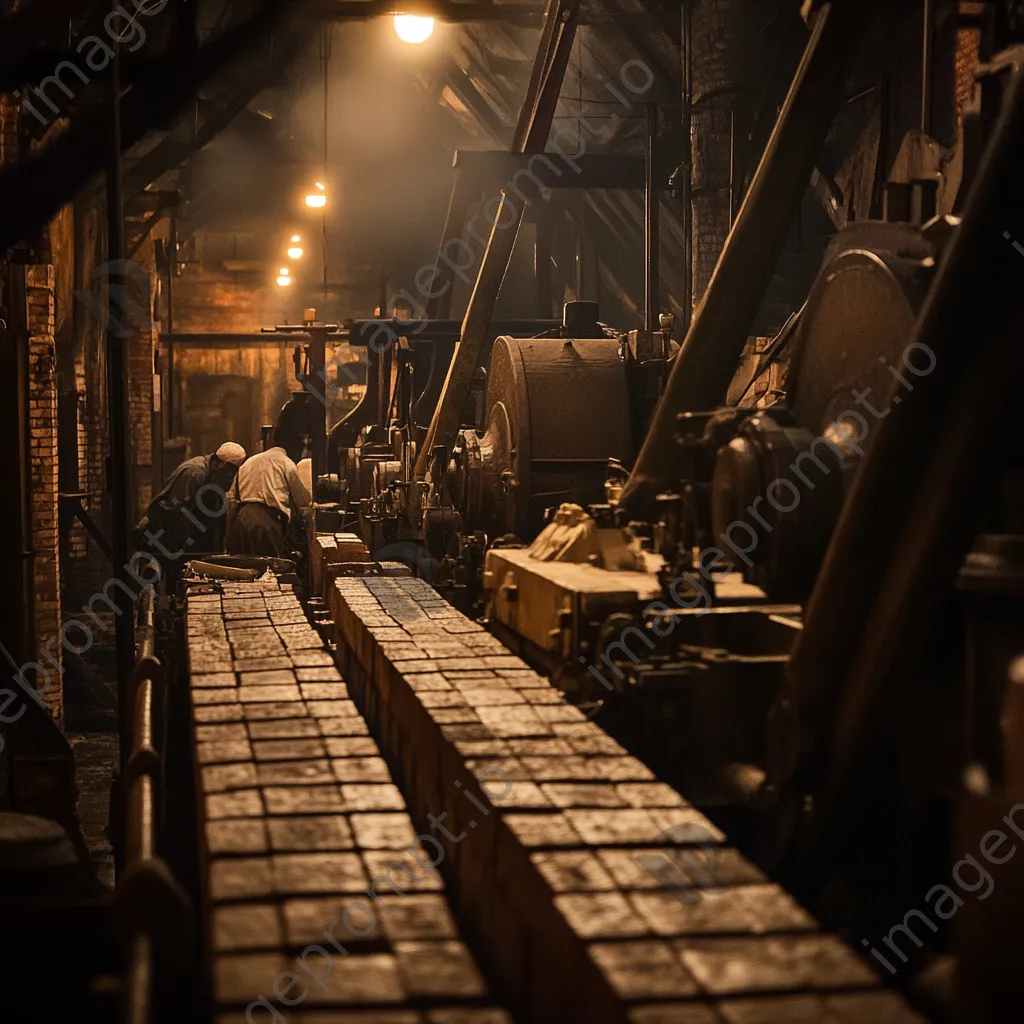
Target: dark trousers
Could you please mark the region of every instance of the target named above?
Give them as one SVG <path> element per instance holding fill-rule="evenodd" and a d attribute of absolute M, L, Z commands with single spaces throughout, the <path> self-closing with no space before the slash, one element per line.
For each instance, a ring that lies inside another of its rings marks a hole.
<path fill-rule="evenodd" d="M 257 502 L 247 502 L 240 506 L 228 532 L 227 547 L 229 554 L 289 558 L 291 551 L 286 541 L 287 517 L 279 511 Z"/>

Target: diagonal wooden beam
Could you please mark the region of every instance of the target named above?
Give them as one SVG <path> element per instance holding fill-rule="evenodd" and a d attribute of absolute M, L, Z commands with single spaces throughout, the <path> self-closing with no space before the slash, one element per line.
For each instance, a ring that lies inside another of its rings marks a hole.
<path fill-rule="evenodd" d="M 106 111 L 76 120 L 68 130 L 43 152 L 34 153 L 20 162 L 0 171 L 0 250 L 7 249 L 54 216 L 61 207 L 70 202 L 103 167 L 106 155 Z M 122 149 L 126 149 L 141 140 L 152 128 L 165 125 L 175 118 L 208 79 L 257 41 L 278 27 L 287 6 L 284 0 L 266 0 L 252 17 L 227 35 L 203 47 L 190 66 L 162 66 L 162 72 L 133 87 L 124 97 Z"/>
<path fill-rule="evenodd" d="M 125 195 L 130 198 L 145 189 L 164 174 L 183 165 L 228 127 L 263 90 L 271 85 L 280 74 L 299 54 L 308 41 L 306 32 L 297 31 L 292 33 L 282 47 L 275 47 L 272 56 L 260 70 L 246 74 L 244 84 L 215 112 L 208 117 L 192 139 L 183 143 L 170 135 L 124 172 Z"/>

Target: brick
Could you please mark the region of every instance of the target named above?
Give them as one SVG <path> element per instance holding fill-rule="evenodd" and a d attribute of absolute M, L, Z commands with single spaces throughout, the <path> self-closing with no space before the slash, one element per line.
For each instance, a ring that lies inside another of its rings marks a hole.
<path fill-rule="evenodd" d="M 209 794 L 206 798 L 205 805 L 205 811 L 207 819 L 214 820 L 221 818 L 262 817 L 264 811 L 260 791 L 256 789 Z"/>
<path fill-rule="evenodd" d="M 410 845 L 416 840 L 416 834 L 408 815 L 404 813 L 382 813 L 355 813 L 351 815 L 351 826 L 358 846 L 362 849 L 384 850 L 402 848 Z"/>
<path fill-rule="evenodd" d="M 333 970 L 324 980 L 325 990 L 316 985 L 310 987 L 307 1005 L 334 1004 L 340 1001 L 347 1005 L 400 1004 L 407 996 L 394 956 L 387 954 L 373 953 L 364 955 L 356 954 L 345 957 L 334 957 Z"/>
<path fill-rule="evenodd" d="M 252 854 L 266 852 L 268 848 L 264 821 L 259 819 L 212 820 L 205 825 L 206 848 L 212 854 Z"/>
<path fill-rule="evenodd" d="M 616 891 L 616 885 L 611 876 L 592 853 L 581 851 L 551 851 L 531 854 L 531 860 L 542 877 L 555 893 L 573 892 Z"/>
<path fill-rule="evenodd" d="M 291 761 L 271 761 L 259 763 L 257 769 L 259 784 L 265 786 L 298 785 L 328 784 L 334 780 L 329 763 L 325 758 L 317 760 Z"/>
<path fill-rule="evenodd" d="M 414 997 L 456 999 L 478 998 L 486 995 L 485 985 L 470 955 L 461 942 L 448 940 L 435 941 L 398 941 L 394 945 L 399 969 L 407 989 Z"/>
<path fill-rule="evenodd" d="M 253 741 L 262 740 L 291 739 L 319 739 L 320 731 L 316 722 L 310 719 L 297 718 L 291 719 L 250 722 L 247 727 L 249 735 Z"/>
<path fill-rule="evenodd" d="M 257 782 L 255 766 L 247 761 L 242 763 L 212 765 L 202 769 L 201 776 L 202 787 L 207 794 L 219 793 L 237 789 L 246 789 L 255 787 Z"/>
<path fill-rule="evenodd" d="M 679 892 L 650 891 L 630 894 L 630 903 L 655 934 L 664 937 L 692 935 L 733 934 L 745 933 L 755 935 L 771 932 L 801 931 L 814 929 L 817 923 L 780 887 L 772 885 L 751 885 L 708 890 L 703 884 L 704 876 L 699 864 L 688 880 L 696 890 L 684 900 Z M 710 868 L 708 874 L 713 876 L 714 860 L 700 858 Z"/>
<path fill-rule="evenodd" d="M 638 1001 L 646 999 L 686 998 L 697 994 L 698 984 L 676 957 L 668 943 L 648 940 L 633 940 L 620 943 L 595 943 L 588 947 L 589 956 L 616 995 L 621 999 Z"/>
<path fill-rule="evenodd" d="M 357 854 L 350 852 L 319 852 L 315 853 L 276 853 L 272 859 L 274 891 L 282 895 L 310 893 L 358 893 L 363 891 L 369 883 L 363 864 Z"/>
<path fill-rule="evenodd" d="M 253 756 L 259 761 L 288 761 L 321 758 L 326 755 L 326 749 L 321 739 L 303 738 L 279 740 L 254 741 L 252 745 Z"/>
<path fill-rule="evenodd" d="M 681 961 L 706 991 L 720 996 L 777 990 L 867 987 L 877 983 L 875 976 L 842 942 L 832 936 L 811 935 L 775 937 L 723 939 L 676 939 L 674 945 Z"/>
<path fill-rule="evenodd" d="M 297 948 L 316 943 L 333 955 L 348 955 L 349 948 L 375 943 L 380 944 L 382 936 L 380 922 L 365 898 L 350 894 L 339 896 L 298 898 L 286 900 L 282 908 L 286 938 L 290 946 Z M 338 951 L 334 942 L 340 945 L 346 952 Z"/>
<path fill-rule="evenodd" d="M 458 934 L 456 927 L 444 898 L 435 894 L 413 894 L 389 904 L 389 912 L 382 916 L 383 929 L 391 941 L 456 939 Z"/>
<path fill-rule="evenodd" d="M 219 952 L 260 949 L 275 949 L 282 944 L 283 930 L 277 905 L 269 904 L 241 904 L 221 906 L 214 909 L 211 921 L 213 949 Z"/>
<path fill-rule="evenodd" d="M 215 901 L 234 899 L 255 899 L 269 897 L 274 891 L 272 864 L 268 857 L 254 858 L 215 859 L 210 863 L 209 872 L 208 891 L 211 899 Z"/>
<path fill-rule="evenodd" d="M 354 845 L 351 827 L 345 816 L 339 815 L 315 815 L 272 818 L 267 821 L 270 848 L 276 852 L 304 852 L 350 850 Z"/>
<path fill-rule="evenodd" d="M 342 798 L 346 809 L 353 811 L 379 811 L 404 810 L 405 803 L 397 787 L 391 784 L 342 784 L 341 789 Z"/>

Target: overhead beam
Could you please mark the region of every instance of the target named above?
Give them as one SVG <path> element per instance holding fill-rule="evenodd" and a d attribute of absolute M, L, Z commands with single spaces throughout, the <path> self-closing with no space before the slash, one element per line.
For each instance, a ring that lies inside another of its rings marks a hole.
<path fill-rule="evenodd" d="M 438 446 L 449 452 L 454 446 L 500 290 L 523 218 L 524 202 L 513 203 L 508 190 L 503 190 L 491 233 L 479 267 L 476 280 L 439 402 L 430 425 L 426 441 L 419 450 L 415 471 L 416 480 L 424 480 L 431 464 L 433 447 Z M 542 152 L 547 142 L 576 32 L 580 6 L 579 0 L 549 0 L 545 15 L 544 25 L 510 151 L 522 155 Z M 509 223 L 503 223 L 505 213 L 509 216 Z"/>
<path fill-rule="evenodd" d="M 593 190 L 616 189 L 636 190 L 645 188 L 645 159 L 619 155 L 586 155 L 572 158 L 571 163 L 555 153 L 516 154 L 502 151 L 476 151 L 458 150 L 452 163 L 456 170 L 476 180 L 491 183 L 511 181 L 517 174 L 525 174 L 533 184 L 552 189 L 574 189 Z M 676 164 L 660 160 L 654 179 L 665 184 Z"/>
<path fill-rule="evenodd" d="M 768 146 L 722 252 L 711 281 L 671 371 L 635 465 L 620 497 L 621 504 L 635 514 L 650 513 L 657 494 L 676 485 L 673 449 L 678 414 L 713 409 L 723 403 L 751 327 L 759 309 L 822 146 L 839 109 L 848 72 L 860 34 L 879 6 L 853 0 L 829 0 L 818 10 L 811 36 Z"/>
<path fill-rule="evenodd" d="M 493 2 L 485 0 L 404 0 L 401 6 L 402 13 L 433 17 L 446 22 L 500 21 L 525 25 L 541 25 L 546 4 L 522 2 Z M 304 0 L 300 7 L 303 13 L 322 18 L 337 20 L 366 20 L 395 14 L 395 0 Z M 588 11 L 580 16 L 578 24 L 637 23 L 660 26 L 673 9 L 678 10 L 678 0 L 648 0 L 643 11 Z"/>
<path fill-rule="evenodd" d="M 93 0 L 34 0 L 0 20 L 0 68 L 5 70 L 13 64 L 22 62 L 27 51 L 31 52 L 40 38 L 53 31 L 54 26 L 70 16 L 81 13 L 93 5 Z"/>
<path fill-rule="evenodd" d="M 221 108 L 207 118 L 190 141 L 183 142 L 169 136 L 124 172 L 125 196 L 133 197 L 165 174 L 181 166 L 227 128 L 263 90 L 272 84 L 277 75 L 297 57 L 302 47 L 308 43 L 307 33 L 295 31 L 285 42 L 283 46 L 274 48 L 272 57 L 259 70 L 245 75 L 245 83 Z"/>
<path fill-rule="evenodd" d="M 77 119 L 52 145 L 0 171 L 0 251 L 9 248 L 57 214 L 104 167 L 107 112 L 102 111 L 90 117 Z M 124 150 L 138 142 L 154 127 L 165 125 L 174 119 L 208 79 L 278 24 L 286 5 L 283 0 L 268 0 L 242 25 L 200 50 L 195 62 L 184 68 L 176 63 L 166 68 L 167 74 L 156 75 L 132 88 L 124 97 L 122 145 Z"/>

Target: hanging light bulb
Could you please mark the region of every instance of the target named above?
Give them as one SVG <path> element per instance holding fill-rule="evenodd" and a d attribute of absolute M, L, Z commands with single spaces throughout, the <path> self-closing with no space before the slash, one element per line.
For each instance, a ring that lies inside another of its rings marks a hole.
<path fill-rule="evenodd" d="M 292 285 L 292 280 L 290 276 L 286 275 L 282 275 L 277 278 L 277 285 L 281 287 L 286 287 Z"/>
<path fill-rule="evenodd" d="M 434 27 L 434 18 L 403 14 L 395 14 L 394 19 L 394 25 L 396 33 L 401 40 L 409 44 L 419 44 L 424 42 L 432 35 Z"/>
<path fill-rule="evenodd" d="M 305 251 L 299 246 L 292 246 L 287 250 L 287 254 L 290 259 L 295 260 L 301 259 Z"/>
<path fill-rule="evenodd" d="M 317 191 L 306 195 L 305 200 L 306 207 L 315 208 L 324 208 L 327 204 L 327 198 L 324 185 L 320 182 L 316 182 L 315 187 Z"/>

